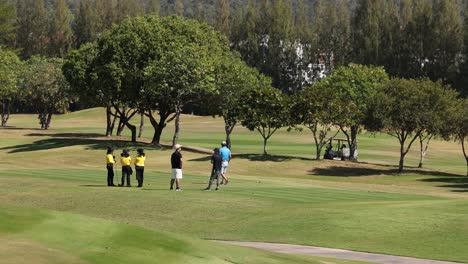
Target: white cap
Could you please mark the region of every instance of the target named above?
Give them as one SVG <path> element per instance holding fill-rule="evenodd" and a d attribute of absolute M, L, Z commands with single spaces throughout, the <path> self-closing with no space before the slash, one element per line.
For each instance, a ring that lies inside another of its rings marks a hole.
<path fill-rule="evenodd" d="M 174 145 L 173 149 L 174 147 L 174 150 L 176 150 L 182 147 L 183 146 L 179 144 L 175 144 L 177 145 Z"/>
<path fill-rule="evenodd" d="M 226 141 L 222 141 L 221 144 L 223 145 L 227 145 Z"/>

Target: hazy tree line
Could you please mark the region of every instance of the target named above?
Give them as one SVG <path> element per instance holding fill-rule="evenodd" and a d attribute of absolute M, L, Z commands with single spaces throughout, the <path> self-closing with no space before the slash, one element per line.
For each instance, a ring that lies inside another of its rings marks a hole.
<path fill-rule="evenodd" d="M 79 103 L 80 107 L 102 106 L 107 109 L 107 135 L 120 134 L 125 126 L 132 132 L 132 141 L 136 141 L 137 127 L 134 123 L 137 116 L 141 117 L 140 132 L 143 126 L 143 116 L 147 116 L 154 129 L 152 143 L 159 144 L 162 131 L 168 122 L 175 121 L 173 145 L 178 139 L 180 115 L 186 105 L 195 105 L 205 113 L 222 116 L 225 122 L 226 139 L 230 142 L 230 135 L 237 123 L 260 133 L 264 142 L 264 154 L 267 155 L 267 142 L 280 127 L 307 127 L 314 135 L 318 159 L 331 131 L 341 131 L 347 138 L 352 154 L 357 148 L 357 138 L 361 128 L 388 133 L 398 139 L 400 146 L 400 172 L 403 168 L 405 157 L 413 143 L 419 141 L 421 152 L 421 167 L 430 140 L 435 136 L 460 140 L 466 158 L 465 143 L 467 128 L 466 100 L 449 87 L 454 85 L 462 94 L 466 94 L 468 41 L 468 19 L 463 20 L 461 3 L 454 0 L 403 0 L 399 1 L 367 0 L 308 1 L 266 0 L 240 2 L 216 1 L 208 9 L 205 1 L 164 1 L 82 0 L 73 7 L 64 0 L 49 1 L 37 0 L 0 0 L 1 63 L 0 68 L 0 86 L 2 125 L 6 125 L 11 109 L 36 111 L 42 128 L 48 130 L 53 114 L 66 111 L 70 102 Z M 155 14 L 146 18 L 126 19 L 149 13 Z M 180 16 L 192 17 L 196 20 L 183 20 Z M 194 21 L 211 23 L 218 33 L 206 24 Z M 172 14 L 178 16 L 157 19 Z"/>

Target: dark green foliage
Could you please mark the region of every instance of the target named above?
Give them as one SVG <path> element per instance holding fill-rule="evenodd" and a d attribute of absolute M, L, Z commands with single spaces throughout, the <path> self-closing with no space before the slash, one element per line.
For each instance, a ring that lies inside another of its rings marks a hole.
<path fill-rule="evenodd" d="M 15 37 L 15 20 L 16 16 L 15 11 L 15 5 L 11 3 L 7 0 L 0 0 L 0 45 L 7 45 L 11 46 Z"/>

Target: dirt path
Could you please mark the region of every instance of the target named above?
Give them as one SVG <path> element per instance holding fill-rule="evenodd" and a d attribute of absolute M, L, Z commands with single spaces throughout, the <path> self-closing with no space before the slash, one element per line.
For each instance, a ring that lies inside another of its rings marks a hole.
<path fill-rule="evenodd" d="M 254 242 L 246 242 L 224 241 L 216 241 L 219 242 L 229 244 L 255 248 L 274 252 L 291 254 L 312 255 L 310 256 L 329 257 L 334 258 L 361 261 L 365 261 L 374 263 L 391 264 L 460 264 L 457 262 L 440 261 L 397 256 L 361 252 L 346 250 L 327 248 L 308 246 L 285 244 Z"/>

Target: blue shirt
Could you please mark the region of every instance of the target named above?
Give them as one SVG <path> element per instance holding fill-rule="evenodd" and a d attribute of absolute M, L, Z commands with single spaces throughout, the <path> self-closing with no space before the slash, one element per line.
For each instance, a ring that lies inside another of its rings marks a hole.
<path fill-rule="evenodd" d="M 220 149 L 220 153 L 222 157 L 222 161 L 229 161 L 230 159 L 231 151 L 225 146 Z"/>

